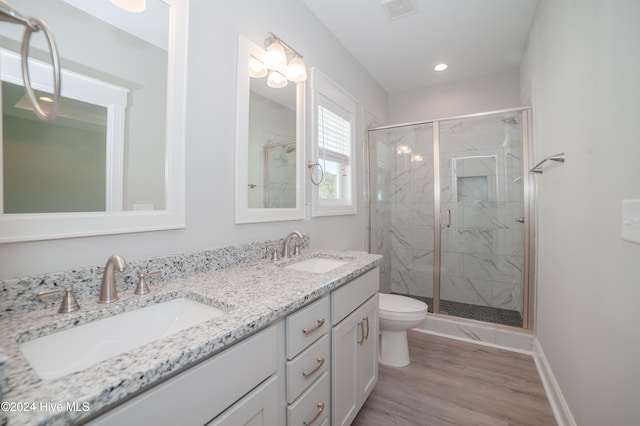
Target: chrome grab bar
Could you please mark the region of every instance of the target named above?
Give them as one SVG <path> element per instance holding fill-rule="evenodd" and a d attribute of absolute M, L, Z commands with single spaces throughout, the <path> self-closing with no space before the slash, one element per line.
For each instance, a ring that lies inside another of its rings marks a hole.
<path fill-rule="evenodd" d="M 57 114 L 60 102 L 61 86 L 61 76 L 58 51 L 52 34 L 49 28 L 45 22 L 39 19 L 22 15 L 14 8 L 4 1 L 0 0 L 0 21 L 4 21 L 13 23 L 17 23 L 25 26 L 25 30 L 22 41 L 21 47 L 22 63 L 21 61 L 22 74 L 25 90 L 33 109 L 34 114 L 41 120 L 46 121 L 52 120 Z M 53 71 L 53 101 L 47 112 L 43 109 L 38 101 L 31 84 L 28 64 L 30 39 L 32 33 L 40 31 L 41 29 L 44 33 L 51 55 Z"/>
<path fill-rule="evenodd" d="M 543 170 L 542 165 L 548 161 L 552 161 L 564 163 L 566 157 L 564 153 L 561 153 L 547 157 L 538 163 L 532 168 L 528 171 L 531 173 L 535 173 L 542 174 Z"/>

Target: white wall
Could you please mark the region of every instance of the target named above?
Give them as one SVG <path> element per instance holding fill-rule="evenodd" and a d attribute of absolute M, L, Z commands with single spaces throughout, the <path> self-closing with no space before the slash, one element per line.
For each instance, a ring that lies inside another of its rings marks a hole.
<path fill-rule="evenodd" d="M 386 122 L 386 93 L 353 58 L 302 3 L 296 0 L 256 0 L 228 1 L 190 0 L 190 23 L 187 107 L 187 229 L 180 230 L 9 244 L 0 245 L 0 280 L 9 278 L 95 265 L 103 265 L 111 254 L 119 253 L 129 260 L 152 256 L 280 237 L 295 229 L 311 235 L 313 247 L 344 249 L 366 249 L 364 191 L 363 148 L 361 139 L 358 162 L 358 215 L 334 217 L 292 222 L 240 225 L 234 225 L 234 152 L 237 37 L 241 33 L 260 44 L 270 30 L 302 53 L 308 67 L 316 66 L 358 99 L 369 115 L 373 114 L 382 122 Z"/>
<path fill-rule="evenodd" d="M 428 120 L 453 116 L 511 108 L 520 106 L 518 69 L 481 76 L 474 78 L 435 85 L 408 91 L 390 94 L 388 108 L 389 124 L 397 124 Z"/>
<path fill-rule="evenodd" d="M 575 420 L 578 425 L 631 425 L 639 422 L 638 387 L 640 379 L 640 246 L 621 240 L 621 199 L 640 199 L 640 66 L 640 3 L 636 0 L 604 0 L 574 1 L 540 0 L 522 69 L 523 98 L 530 96 L 534 107 L 534 134 L 537 158 L 564 151 L 568 157 L 565 164 L 548 167 L 544 174 L 537 177 L 538 201 L 537 336 Z"/>

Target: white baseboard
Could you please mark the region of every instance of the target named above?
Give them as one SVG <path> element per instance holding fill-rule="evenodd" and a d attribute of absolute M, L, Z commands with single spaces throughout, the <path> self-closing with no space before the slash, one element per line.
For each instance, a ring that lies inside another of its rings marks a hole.
<path fill-rule="evenodd" d="M 552 409 L 557 422 L 559 426 L 576 426 L 576 423 L 552 371 L 537 336 L 534 340 L 533 357 Z"/>

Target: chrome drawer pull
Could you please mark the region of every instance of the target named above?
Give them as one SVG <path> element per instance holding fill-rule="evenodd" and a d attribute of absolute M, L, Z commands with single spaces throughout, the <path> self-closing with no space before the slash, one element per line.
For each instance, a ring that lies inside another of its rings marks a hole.
<path fill-rule="evenodd" d="M 315 422 L 320 416 L 323 411 L 325 407 L 325 403 L 322 402 L 317 404 L 318 410 L 317 414 L 310 420 L 308 422 L 307 420 L 303 421 L 304 426 L 308 426 Z"/>
<path fill-rule="evenodd" d="M 325 319 L 324 318 L 320 318 L 317 320 L 317 324 L 313 327 L 308 329 L 306 328 L 303 329 L 303 333 L 306 335 L 308 335 L 316 331 L 321 328 L 324 324 L 325 323 Z"/>
<path fill-rule="evenodd" d="M 364 324 L 363 322 L 358 322 L 358 326 L 360 327 L 361 331 L 362 340 L 358 341 L 357 342 L 358 345 L 363 345 L 364 341 L 365 341 L 365 337 Z"/>
<path fill-rule="evenodd" d="M 308 372 L 302 372 L 303 377 L 306 378 L 307 378 L 315 374 L 323 365 L 325 361 L 325 359 L 323 358 L 318 358 L 317 361 L 318 364 L 312 371 Z"/>
<path fill-rule="evenodd" d="M 367 326 L 366 330 L 366 334 L 364 338 L 365 341 L 368 340 L 370 329 L 369 323 L 369 319 L 368 316 L 362 319 L 365 321 L 366 321 Z"/>

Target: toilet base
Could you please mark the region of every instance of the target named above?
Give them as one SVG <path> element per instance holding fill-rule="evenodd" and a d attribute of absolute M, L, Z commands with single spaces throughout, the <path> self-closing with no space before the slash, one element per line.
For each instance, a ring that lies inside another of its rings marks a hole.
<path fill-rule="evenodd" d="M 410 365 L 410 360 L 408 347 L 407 334 L 407 330 L 399 331 L 394 331 L 382 330 L 380 340 L 379 363 L 383 365 L 394 367 L 404 367 Z"/>

